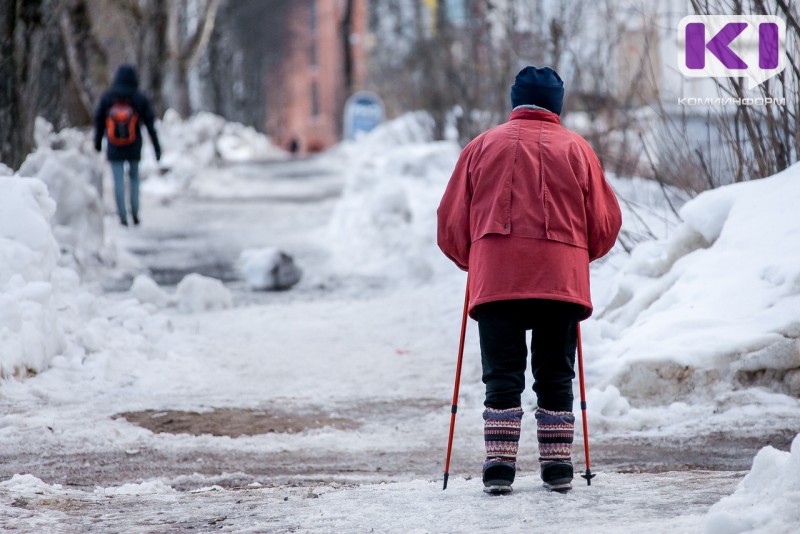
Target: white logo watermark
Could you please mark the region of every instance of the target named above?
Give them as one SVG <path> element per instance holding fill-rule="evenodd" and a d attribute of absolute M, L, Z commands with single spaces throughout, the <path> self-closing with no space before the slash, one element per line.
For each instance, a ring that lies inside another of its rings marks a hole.
<path fill-rule="evenodd" d="M 688 77 L 744 77 L 748 79 L 748 89 L 752 89 L 784 70 L 786 66 L 786 28 L 784 20 L 777 16 L 765 15 L 744 15 L 738 16 L 716 15 L 705 16 L 694 15 L 682 18 L 678 27 L 678 66 L 681 73 Z"/>

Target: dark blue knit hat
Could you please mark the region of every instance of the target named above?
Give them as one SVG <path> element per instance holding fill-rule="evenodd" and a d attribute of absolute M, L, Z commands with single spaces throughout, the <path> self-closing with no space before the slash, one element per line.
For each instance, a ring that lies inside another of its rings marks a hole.
<path fill-rule="evenodd" d="M 555 71 L 549 67 L 538 68 L 529 66 L 522 69 L 517 75 L 514 84 L 511 88 L 511 95 L 512 107 L 523 105 L 535 105 L 546 109 L 560 115 L 562 109 L 564 92 L 563 81 Z"/>

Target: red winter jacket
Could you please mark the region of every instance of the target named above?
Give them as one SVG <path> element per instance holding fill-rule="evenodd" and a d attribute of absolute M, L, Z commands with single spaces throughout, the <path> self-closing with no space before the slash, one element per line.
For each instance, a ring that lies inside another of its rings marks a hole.
<path fill-rule="evenodd" d="M 509 121 L 480 135 L 465 147 L 461 154 L 438 209 L 438 244 L 442 251 L 462 270 L 469 270 L 470 316 L 477 305 L 492 301 L 535 298 L 572 302 L 585 306 L 585 318 L 592 314 L 589 280 L 589 263 L 607 253 L 613 246 L 621 226 L 621 214 L 615 195 L 606 181 L 597 156 L 583 138 L 561 126 L 558 115 L 544 110 L 520 109 L 512 112 Z"/>

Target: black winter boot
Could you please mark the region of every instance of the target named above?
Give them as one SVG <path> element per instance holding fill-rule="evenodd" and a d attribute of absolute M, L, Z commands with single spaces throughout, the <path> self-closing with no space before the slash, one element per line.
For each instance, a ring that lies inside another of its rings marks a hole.
<path fill-rule="evenodd" d="M 537 435 L 539 444 L 541 475 L 545 487 L 553 491 L 566 492 L 572 489 L 573 469 L 571 461 L 571 454 L 574 432 L 574 424 L 575 418 L 572 412 L 564 411 L 554 411 L 538 408 L 535 413 L 537 424 Z"/>

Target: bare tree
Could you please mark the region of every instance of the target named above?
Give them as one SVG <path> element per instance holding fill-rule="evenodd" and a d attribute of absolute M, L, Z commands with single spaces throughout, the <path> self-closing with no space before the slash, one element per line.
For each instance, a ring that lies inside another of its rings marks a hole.
<path fill-rule="evenodd" d="M 714 80 L 721 95 L 738 99 L 760 97 L 767 101 L 785 101 L 784 105 L 761 106 L 741 105 L 735 107 L 732 112 L 725 111 L 713 115 L 712 124 L 723 141 L 720 155 L 728 164 L 714 167 L 709 164 L 710 154 L 706 151 L 698 150 L 695 154 L 696 161 L 704 173 L 707 185 L 711 187 L 730 182 L 761 178 L 780 172 L 800 158 L 800 125 L 797 120 L 800 115 L 800 18 L 796 4 L 780 0 L 707 0 L 703 2 L 692 0 L 692 6 L 697 14 L 732 13 L 777 14 L 787 22 L 787 68 L 775 77 L 759 85 L 754 94 L 746 92 L 740 78 L 720 78 Z M 733 172 L 733 179 L 723 173 Z"/>
<path fill-rule="evenodd" d="M 76 95 L 79 108 L 77 112 L 81 117 L 80 122 L 89 124 L 95 104 L 107 84 L 106 74 L 108 70 L 106 54 L 98 42 L 92 30 L 92 23 L 89 13 L 89 8 L 84 0 L 65 0 L 59 6 L 57 14 L 61 37 L 63 42 L 70 82 Z"/>
<path fill-rule="evenodd" d="M 15 169 L 19 167 L 33 147 L 33 129 L 40 89 L 40 70 L 43 58 L 47 51 L 45 47 L 48 18 L 54 7 L 53 2 L 46 0 L 34 0 L 23 2 L 12 0 L 1 0 L 0 5 L 0 82 L 3 86 L 0 90 L 0 160 Z"/>
<path fill-rule="evenodd" d="M 188 74 L 207 47 L 212 34 L 221 0 L 202 0 L 202 4 L 188 0 L 167 0 L 167 11 L 166 41 L 169 66 L 167 70 L 169 90 L 165 92 L 166 99 L 184 117 L 189 115 L 191 111 Z M 197 9 L 198 13 L 192 13 L 189 7 Z"/>

